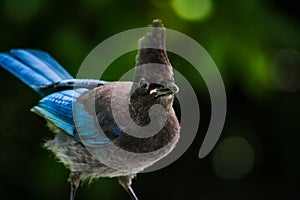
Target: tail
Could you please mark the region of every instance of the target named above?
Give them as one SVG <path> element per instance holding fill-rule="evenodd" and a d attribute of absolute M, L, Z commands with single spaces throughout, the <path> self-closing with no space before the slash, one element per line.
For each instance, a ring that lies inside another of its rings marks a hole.
<path fill-rule="evenodd" d="M 44 90 L 37 86 L 45 85 L 49 85 L 64 80 L 73 78 L 61 65 L 48 54 L 42 51 L 38 50 L 33 50 L 15 49 L 17 50 L 12 50 L 8 53 L 0 53 L 0 66 L 1 66 L 10 72 L 32 88 L 42 96 L 45 96 Z"/>

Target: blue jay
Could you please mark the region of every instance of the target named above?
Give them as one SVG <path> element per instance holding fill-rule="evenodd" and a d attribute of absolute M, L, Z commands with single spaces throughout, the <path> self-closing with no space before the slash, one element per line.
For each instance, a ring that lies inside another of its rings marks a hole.
<path fill-rule="evenodd" d="M 55 133 L 54 139 L 46 142 L 43 146 L 53 152 L 58 159 L 70 169 L 70 175 L 69 179 L 71 186 L 70 200 L 74 200 L 76 190 L 83 179 L 94 179 L 102 177 L 119 177 L 119 182 L 129 194 L 133 200 L 138 200 L 131 186 L 132 179 L 140 172 L 165 156 L 174 148 L 179 138 L 179 123 L 172 107 L 174 95 L 179 90 L 174 82 L 172 68 L 164 48 L 164 30 L 159 20 L 153 20 L 153 27 L 161 27 L 157 29 L 153 29 L 144 37 L 140 41 L 140 49 L 138 54 L 134 82 L 106 82 L 101 80 L 83 79 L 75 79 L 56 61 L 48 54 L 40 50 L 20 49 L 11 50 L 7 53 L 0 53 L 0 65 L 25 83 L 38 93 L 43 98 L 30 110 L 46 119 L 49 129 Z M 120 113 L 121 120 L 131 120 L 138 126 L 147 126 L 151 121 L 149 115 L 151 107 L 157 104 L 161 105 L 166 113 L 166 118 L 157 134 L 147 137 L 134 137 L 118 125 L 113 115 L 113 109 Z M 164 68 L 151 68 L 150 63 L 162 64 Z M 110 148 L 110 144 L 130 154 L 116 152 L 115 148 Z M 148 42 L 159 48 L 143 48 Z M 128 104 L 117 104 L 122 99 L 128 99 Z M 114 98 L 117 102 L 116 107 L 112 109 L 111 102 Z M 112 160 L 117 167 L 109 164 Z M 127 111 L 130 115 L 130 119 L 125 115 Z M 99 126 L 104 134 L 100 134 Z M 151 81 L 155 78 L 155 83 Z"/>

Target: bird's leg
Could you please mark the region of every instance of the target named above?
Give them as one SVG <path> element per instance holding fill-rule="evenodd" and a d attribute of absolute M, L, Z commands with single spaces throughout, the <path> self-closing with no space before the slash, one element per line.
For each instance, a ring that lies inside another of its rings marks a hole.
<path fill-rule="evenodd" d="M 75 198 L 75 194 L 80 182 L 80 173 L 78 172 L 72 172 L 70 175 L 69 180 L 71 185 L 70 200 L 74 200 Z"/>
<path fill-rule="evenodd" d="M 121 176 L 123 177 L 119 177 L 119 182 L 128 193 L 130 196 L 132 200 L 138 200 L 138 199 L 133 190 L 131 186 L 133 176 Z"/>

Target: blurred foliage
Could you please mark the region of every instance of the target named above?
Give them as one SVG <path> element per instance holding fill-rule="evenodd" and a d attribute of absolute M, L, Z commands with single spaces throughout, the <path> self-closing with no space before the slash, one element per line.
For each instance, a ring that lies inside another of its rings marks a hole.
<path fill-rule="evenodd" d="M 209 53 L 219 68 L 226 86 L 228 101 L 228 111 L 227 120 L 220 140 L 212 154 L 201 160 L 196 157 L 209 122 L 210 112 L 210 102 L 208 93 L 200 75 L 195 74 L 188 62 L 170 53 L 170 59 L 175 68 L 184 74 L 193 85 L 199 98 L 201 117 L 199 133 L 191 148 L 175 163 L 157 172 L 139 175 L 133 186 L 141 199 L 284 199 L 293 197 L 299 184 L 299 176 L 300 159 L 297 154 L 300 143 L 299 124 L 300 99 L 299 95 L 300 81 L 300 43 L 299 13 L 295 2 L 291 0 L 282 1 L 268 0 L 264 1 L 254 0 L 240 2 L 231 0 L 224 1 L 216 0 L 169 0 L 163 1 L 155 0 L 133 1 L 117 0 L 48 0 L 0 0 L 0 51 L 7 51 L 12 48 L 35 48 L 47 51 L 74 75 L 85 57 L 94 47 L 107 38 L 122 31 L 148 25 L 155 18 L 161 18 L 166 27 L 186 34 L 200 43 Z M 44 127 L 45 121 L 29 112 L 30 107 L 36 104 L 39 98 L 33 91 L 4 70 L 0 68 L 0 86 L 2 91 L 0 109 L 0 191 L 1 199 L 68 199 L 69 187 L 67 182 L 68 172 L 63 165 L 56 162 L 41 145 L 46 138 L 51 138 L 52 134 Z M 88 187 L 86 183 L 78 192 L 77 199 L 128 199 L 127 195 L 117 183 L 116 179 L 103 179 Z M 134 66 L 136 52 L 131 52 L 116 60 L 104 74 L 106 80 L 117 80 L 127 70 Z"/>
<path fill-rule="evenodd" d="M 203 20 L 211 14 L 212 6 L 211 0 L 172 0 L 171 4 L 174 10 L 178 15 L 179 16 L 184 19 L 193 21 L 194 20 Z"/>

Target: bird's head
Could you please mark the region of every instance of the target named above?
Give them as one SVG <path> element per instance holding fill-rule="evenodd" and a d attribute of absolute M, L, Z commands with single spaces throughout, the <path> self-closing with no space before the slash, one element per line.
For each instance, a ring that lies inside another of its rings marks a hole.
<path fill-rule="evenodd" d="M 177 85 L 174 82 L 174 80 L 166 81 L 159 83 L 150 83 L 146 80 L 143 78 L 140 79 L 139 87 L 138 89 L 140 93 L 151 96 L 155 98 L 165 97 L 178 93 L 179 89 Z"/>
<path fill-rule="evenodd" d="M 174 94 L 178 93 L 179 89 L 177 85 L 174 82 L 174 80 L 165 81 L 160 83 L 152 83 L 148 81 L 144 78 L 141 78 L 139 82 L 139 83 L 134 84 L 136 85 L 132 88 L 135 88 L 132 93 L 130 102 L 133 107 L 140 110 L 140 111 L 144 111 L 144 109 L 149 109 L 152 105 L 157 104 L 161 104 L 165 109 L 169 109 L 172 105 Z"/>
<path fill-rule="evenodd" d="M 135 70 L 135 78 L 131 92 L 130 104 L 132 109 L 132 113 L 139 115 L 146 115 L 151 107 L 155 104 L 160 104 L 167 110 L 171 109 L 172 107 L 174 96 L 180 89 L 175 85 L 173 75 L 173 71 L 172 66 L 168 59 L 167 52 L 165 46 L 165 30 L 160 20 L 154 20 L 152 29 L 143 37 L 139 40 L 139 48 Z"/>

